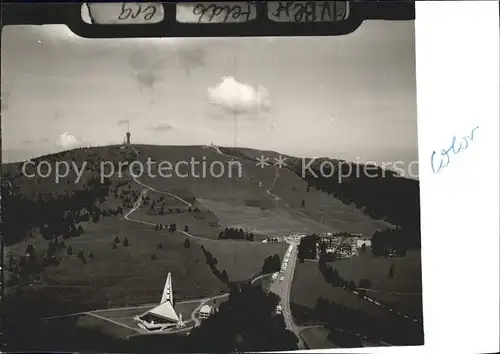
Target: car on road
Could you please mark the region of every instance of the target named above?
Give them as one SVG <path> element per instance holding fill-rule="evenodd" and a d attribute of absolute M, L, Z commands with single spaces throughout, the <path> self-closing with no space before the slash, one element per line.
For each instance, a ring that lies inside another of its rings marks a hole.
<path fill-rule="evenodd" d="M 280 277 L 280 281 L 283 281 L 285 278 L 283 275 Z"/>

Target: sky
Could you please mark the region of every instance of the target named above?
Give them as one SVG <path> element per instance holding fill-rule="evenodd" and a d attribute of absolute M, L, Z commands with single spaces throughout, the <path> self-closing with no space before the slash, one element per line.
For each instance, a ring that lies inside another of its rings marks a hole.
<path fill-rule="evenodd" d="M 328 157 L 361 162 L 400 161 L 405 164 L 417 160 L 417 126 L 414 21 L 366 21 L 357 31 L 349 35 L 328 37 L 264 38 L 85 39 L 73 34 L 66 26 L 6 26 L 2 34 L 2 162 L 20 161 L 33 157 L 74 147 L 120 144 L 129 125 L 132 143 L 167 145 L 207 145 L 236 146 L 270 150 L 301 157 Z"/>

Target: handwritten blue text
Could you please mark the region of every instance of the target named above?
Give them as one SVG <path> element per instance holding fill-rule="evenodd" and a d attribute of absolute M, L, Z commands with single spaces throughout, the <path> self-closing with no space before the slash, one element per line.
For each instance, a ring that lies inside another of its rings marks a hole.
<path fill-rule="evenodd" d="M 449 165 L 450 161 L 450 156 L 455 155 L 465 150 L 469 147 L 469 143 L 473 141 L 474 137 L 474 132 L 480 127 L 476 127 L 471 130 L 470 134 L 458 139 L 455 135 L 453 138 L 450 147 L 446 149 L 442 149 L 439 153 L 433 150 L 431 157 L 431 163 L 432 171 L 436 174 Z"/>

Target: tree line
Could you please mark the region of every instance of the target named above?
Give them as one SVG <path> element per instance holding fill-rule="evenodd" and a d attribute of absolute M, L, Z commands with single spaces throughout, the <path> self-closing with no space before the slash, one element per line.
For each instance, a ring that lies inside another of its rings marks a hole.
<path fill-rule="evenodd" d="M 317 234 L 311 234 L 313 235 L 308 235 L 301 238 L 300 242 L 297 249 L 298 253 L 297 254 L 300 262 L 302 262 L 306 259 L 317 259 L 317 245 L 320 239 Z"/>
<path fill-rule="evenodd" d="M 266 258 L 262 267 L 262 272 L 263 274 L 267 274 L 276 272 L 280 271 L 281 267 L 281 262 L 280 257 L 278 254 L 274 254 L 267 257 Z"/>
<path fill-rule="evenodd" d="M 207 264 L 214 275 L 216 277 L 224 283 L 229 285 L 230 281 L 227 273 L 225 269 L 221 271 L 217 268 L 218 261 L 209 251 L 205 249 L 203 245 L 202 244 L 201 248 L 205 256 Z"/>
<path fill-rule="evenodd" d="M 323 276 L 326 282 L 330 284 L 335 287 L 341 287 L 351 291 L 355 290 L 359 287 L 360 288 L 371 289 L 373 284 L 367 279 L 361 279 L 358 286 L 353 280 L 349 281 L 345 279 L 339 274 L 338 270 L 333 268 L 328 265 L 326 255 L 320 255 L 318 263 L 318 268 Z M 394 269 L 393 264 L 389 271 L 389 277 L 393 277 L 394 273 Z M 361 290 L 357 291 L 361 293 L 365 292 Z"/>
<path fill-rule="evenodd" d="M 218 238 L 219 240 L 230 239 L 242 240 L 253 241 L 254 239 L 254 234 L 251 232 L 247 232 L 242 229 L 243 228 L 227 228 L 227 227 L 220 231 Z"/>
<path fill-rule="evenodd" d="M 408 231 L 404 230 L 401 228 L 397 228 L 393 229 L 388 229 L 376 231 L 372 237 L 371 242 L 371 247 L 373 255 L 381 257 L 386 257 L 391 255 L 404 256 L 406 255 L 407 250 L 414 248 L 411 242 L 412 237 L 408 237 Z"/>

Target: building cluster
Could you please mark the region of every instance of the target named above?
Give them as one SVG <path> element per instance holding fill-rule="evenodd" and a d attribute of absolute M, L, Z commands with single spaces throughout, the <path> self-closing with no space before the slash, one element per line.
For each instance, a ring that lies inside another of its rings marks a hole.
<path fill-rule="evenodd" d="M 319 240 L 317 246 L 317 255 L 321 254 L 321 250 L 325 252 L 327 256 L 332 256 L 335 252 L 337 249 L 340 242 L 341 238 L 331 233 L 327 233 L 323 234 L 319 234 Z"/>
<path fill-rule="evenodd" d="M 319 240 L 317 246 L 317 254 L 325 253 L 327 257 L 344 258 L 349 258 L 357 256 L 359 252 L 363 247 L 371 247 L 371 242 L 370 238 L 356 233 L 336 233 L 338 234 L 329 233 L 319 234 Z"/>

